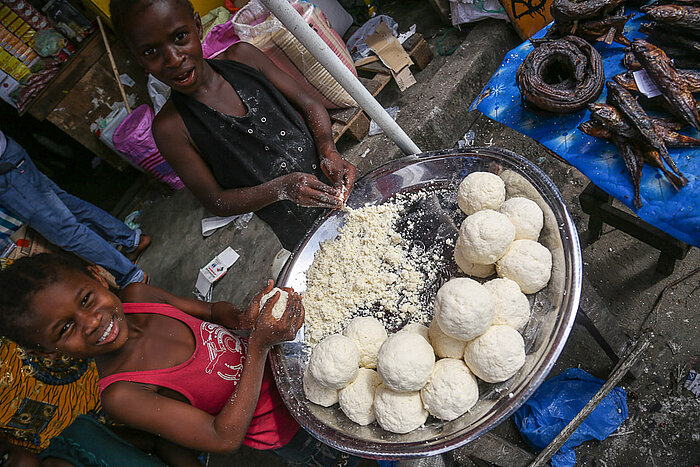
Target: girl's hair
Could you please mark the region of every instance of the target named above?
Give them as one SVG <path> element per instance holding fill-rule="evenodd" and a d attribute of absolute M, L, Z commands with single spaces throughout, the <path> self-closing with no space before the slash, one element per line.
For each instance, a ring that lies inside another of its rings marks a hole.
<path fill-rule="evenodd" d="M 86 263 L 74 256 L 63 253 L 44 253 L 23 258 L 16 261 L 7 269 L 0 271 L 0 335 L 4 336 L 27 348 L 36 347 L 35 343 L 30 342 L 26 327 L 32 316 L 32 312 L 29 305 L 34 295 L 41 290 L 58 281 L 62 274 L 68 272 L 77 272 L 85 274 L 90 274 Z"/>
<path fill-rule="evenodd" d="M 111 21 L 116 32 L 119 37 L 124 38 L 125 27 L 129 20 L 133 20 L 138 21 L 139 13 L 159 1 L 171 2 L 176 5 L 182 6 L 188 9 L 193 17 L 195 12 L 190 0 L 111 0 L 109 5 Z"/>

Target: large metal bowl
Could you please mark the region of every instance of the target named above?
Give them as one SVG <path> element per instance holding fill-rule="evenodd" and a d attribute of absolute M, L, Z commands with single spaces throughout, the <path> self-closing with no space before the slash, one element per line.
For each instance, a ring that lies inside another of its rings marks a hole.
<path fill-rule="evenodd" d="M 424 199 L 419 209 L 407 209 L 404 217 L 419 216 L 410 223 L 402 223 L 397 229 L 415 242 L 422 242 L 428 252 L 441 254 L 444 261 L 435 283 L 427 284 L 425 302 L 431 302 L 439 286 L 451 277 L 461 275 L 452 258 L 453 248 L 444 240 L 457 237 L 457 228 L 464 217 L 456 206 L 456 193 L 459 182 L 472 171 L 488 171 L 500 175 L 506 183 L 508 196 L 525 196 L 537 202 L 544 211 L 545 221 L 539 241 L 553 253 L 552 277 L 547 287 L 530 298 L 533 316 L 523 332 L 527 355 L 524 367 L 507 382 L 496 384 L 480 383 L 480 400 L 471 411 L 448 423 L 430 417 L 423 427 L 403 435 L 386 432 L 377 425 L 360 426 L 347 419 L 337 405 L 325 408 L 306 401 L 302 386 L 302 376 L 308 359 L 302 327 L 294 341 L 274 347 L 271 356 L 275 378 L 285 403 L 298 422 L 316 437 L 332 447 L 359 456 L 380 459 L 410 458 L 438 454 L 466 444 L 499 424 L 524 403 L 542 382 L 554 365 L 567 339 L 575 318 L 581 292 L 582 264 L 577 231 L 558 190 L 542 170 L 526 159 L 512 152 L 494 148 L 441 151 L 403 158 L 383 165 L 357 181 L 348 201 L 350 207 L 381 203 L 399 193 L 429 190 L 435 194 Z M 344 217 L 343 212 L 333 212 L 318 222 L 295 252 L 281 273 L 278 283 L 302 292 L 306 287 L 305 275 L 321 242 L 335 237 Z M 409 232 L 406 225 L 414 226 Z"/>

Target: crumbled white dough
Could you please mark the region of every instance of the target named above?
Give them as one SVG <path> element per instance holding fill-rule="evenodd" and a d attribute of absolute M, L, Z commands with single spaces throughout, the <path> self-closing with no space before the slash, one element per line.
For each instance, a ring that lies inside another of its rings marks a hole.
<path fill-rule="evenodd" d="M 379 349 L 377 370 L 383 382 L 391 389 L 398 392 L 419 391 L 425 384 L 432 372 L 435 361 L 434 352 L 428 341 L 418 334 L 402 332 L 391 335 Z"/>
<path fill-rule="evenodd" d="M 379 349 L 388 336 L 384 327 L 380 321 L 372 317 L 357 317 L 352 319 L 343 331 L 343 335 L 352 339 L 355 341 L 360 351 L 360 366 L 367 368 L 376 368 L 377 364 L 377 356 Z"/>
<path fill-rule="evenodd" d="M 341 389 L 354 380 L 358 372 L 360 361 L 360 352 L 354 340 L 339 334 L 335 334 L 326 337 L 314 347 L 310 356 L 308 367 L 314 380 L 327 389 Z"/>
<path fill-rule="evenodd" d="M 515 239 L 527 239 L 537 241 L 543 225 L 544 216 L 541 208 L 533 201 L 529 199 L 521 197 L 515 197 L 507 200 L 502 204 L 499 211 L 507 216 L 513 224 L 516 230 Z"/>
<path fill-rule="evenodd" d="M 374 398 L 376 388 L 382 383 L 376 371 L 361 367 L 354 381 L 338 392 L 338 396 L 341 409 L 350 420 L 360 425 L 367 425 L 375 421 Z"/>
<path fill-rule="evenodd" d="M 419 323 L 409 323 L 398 332 L 405 332 L 410 333 L 417 334 L 424 338 L 429 344 L 430 342 L 429 332 L 429 328 Z"/>
<path fill-rule="evenodd" d="M 304 373 L 302 381 L 304 393 L 309 401 L 324 407 L 328 407 L 338 402 L 338 390 L 325 388 L 315 381 L 307 367 Z"/>
<path fill-rule="evenodd" d="M 496 383 L 504 381 L 515 375 L 525 362 L 524 342 L 522 336 L 511 326 L 497 325 L 491 327 L 482 335 L 467 343 L 464 354 L 464 361 L 470 369 L 476 376 L 489 383 Z"/>
<path fill-rule="evenodd" d="M 271 312 L 273 317 L 278 320 L 282 317 L 286 309 L 289 293 L 279 288 L 275 287 L 268 293 L 263 295 L 260 300 L 260 310 L 262 310 L 268 300 L 274 296 L 278 291 L 280 295 L 277 301 L 274 305 Z"/>
<path fill-rule="evenodd" d="M 375 412 L 378 424 L 385 430 L 396 433 L 407 433 L 419 427 L 425 423 L 429 414 L 425 409 L 419 392 L 397 392 L 393 391 L 382 383 L 377 389 L 375 395 Z"/>
<path fill-rule="evenodd" d="M 470 215 L 481 210 L 486 209 L 498 210 L 505 199 L 506 191 L 504 181 L 498 176 L 488 172 L 475 172 L 468 175 L 460 184 L 458 189 L 457 200 L 459 207 L 465 214 Z"/>
<path fill-rule="evenodd" d="M 473 279 L 465 278 L 454 278 L 443 284 L 438 291 L 435 299 L 434 318 L 444 333 L 459 340 L 467 341 L 480 335 L 491 326 L 495 312 L 495 303 L 489 292 L 480 284 Z"/>
<path fill-rule="evenodd" d="M 546 286 L 551 276 L 552 262 L 552 256 L 550 251 L 546 247 L 535 241 L 523 239 L 514 241 L 508 249 L 506 253 L 496 264 L 496 269 L 499 276 L 513 280 L 519 285 L 523 293 L 528 294 L 532 294 L 537 292 Z"/>
<path fill-rule="evenodd" d="M 465 413 L 475 405 L 478 400 L 479 393 L 477 380 L 462 359 L 445 358 L 436 362 L 431 378 L 421 391 L 421 396 L 425 407 L 431 415 L 446 421 L 453 420 Z"/>
<path fill-rule="evenodd" d="M 520 289 L 517 283 L 509 279 L 501 278 L 497 278 L 483 284 L 486 289 L 491 293 L 495 303 L 495 315 L 493 325 L 505 325 L 510 326 L 519 331 L 523 329 L 530 317 L 530 306 L 527 298 Z"/>
<path fill-rule="evenodd" d="M 495 274 L 495 264 L 486 264 L 488 265 L 477 264 L 467 260 L 462 250 L 464 247 L 461 242 L 457 242 L 454 253 L 454 258 L 457 265 L 465 274 L 481 278 L 485 278 Z"/>
<path fill-rule="evenodd" d="M 466 341 L 459 340 L 445 334 L 440 328 L 440 327 L 435 319 L 430 323 L 429 330 L 430 342 L 437 356 L 441 358 L 462 358 L 463 356 Z"/>
<path fill-rule="evenodd" d="M 515 228 L 507 216 L 496 211 L 490 210 L 481 210 L 467 217 L 462 224 L 457 242 L 465 259 L 474 263 L 487 265 L 495 262 L 504 255 L 515 236 Z"/>

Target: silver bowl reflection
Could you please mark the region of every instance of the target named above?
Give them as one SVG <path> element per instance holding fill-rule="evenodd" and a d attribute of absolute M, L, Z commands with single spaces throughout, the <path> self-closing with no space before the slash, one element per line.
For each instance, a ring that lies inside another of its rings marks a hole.
<path fill-rule="evenodd" d="M 316 437 L 334 448 L 359 456 L 380 459 L 396 459 L 434 455 L 454 449 L 471 441 L 499 424 L 523 404 L 543 381 L 554 365 L 567 339 L 575 318 L 581 292 L 582 264 L 577 231 L 556 186 L 536 165 L 512 152 L 494 148 L 441 151 L 403 158 L 383 165 L 356 182 L 348 202 L 352 208 L 381 203 L 400 193 L 409 193 L 421 190 L 432 193 L 419 202 L 420 206 L 409 207 L 402 217 L 412 218 L 417 222 L 401 223 L 397 230 L 415 242 L 422 242 L 427 252 L 441 254 L 444 261 L 434 283 L 426 284 L 425 303 L 431 302 L 438 287 L 452 276 L 463 276 L 452 260 L 453 249 L 445 239 L 457 239 L 457 229 L 464 216 L 456 206 L 457 186 L 467 174 L 477 171 L 489 171 L 502 177 L 506 184 L 508 197 L 521 196 L 535 200 L 544 211 L 545 221 L 539 241 L 553 253 L 552 277 L 547 287 L 530 298 L 532 307 L 532 317 L 523 332 L 527 355 L 525 364 L 516 375 L 504 383 L 494 384 L 480 383 L 480 399 L 472 410 L 453 421 L 446 422 L 430 417 L 423 427 L 403 435 L 387 432 L 376 425 L 360 426 L 347 419 L 337 405 L 326 408 L 308 402 L 303 394 L 302 377 L 308 358 L 304 345 L 304 328 L 300 330 L 294 341 L 275 347 L 271 354 L 274 376 L 285 403 L 298 422 Z M 281 272 L 278 284 L 303 292 L 306 287 L 305 273 L 312 263 L 320 242 L 334 238 L 344 219 L 343 212 L 333 212 L 318 221 Z"/>

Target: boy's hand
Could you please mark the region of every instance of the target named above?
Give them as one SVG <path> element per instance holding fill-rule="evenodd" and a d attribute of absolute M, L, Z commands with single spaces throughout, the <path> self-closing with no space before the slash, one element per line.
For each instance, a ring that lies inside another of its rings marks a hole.
<path fill-rule="evenodd" d="M 284 199 L 289 200 L 298 205 L 308 207 L 339 208 L 342 203 L 338 197 L 337 190 L 330 186 L 322 182 L 314 175 L 301 172 L 294 172 L 287 175 L 282 176 L 282 186 L 280 190 L 280 199 Z"/>
<path fill-rule="evenodd" d="M 267 347 L 271 347 L 277 344 L 294 339 L 298 330 L 304 322 L 304 310 L 300 294 L 293 292 L 289 294 L 286 308 L 284 313 L 278 321 L 272 314 L 272 309 L 279 298 L 279 292 L 278 292 L 270 298 L 260 312 L 258 316 L 255 328 L 251 334 L 251 339 L 256 340 L 258 344 Z"/>
<path fill-rule="evenodd" d="M 344 191 L 343 202 L 347 199 L 355 180 L 356 174 L 356 170 L 355 166 L 348 162 L 333 148 L 321 156 L 321 169 L 331 181 L 336 189 Z"/>

